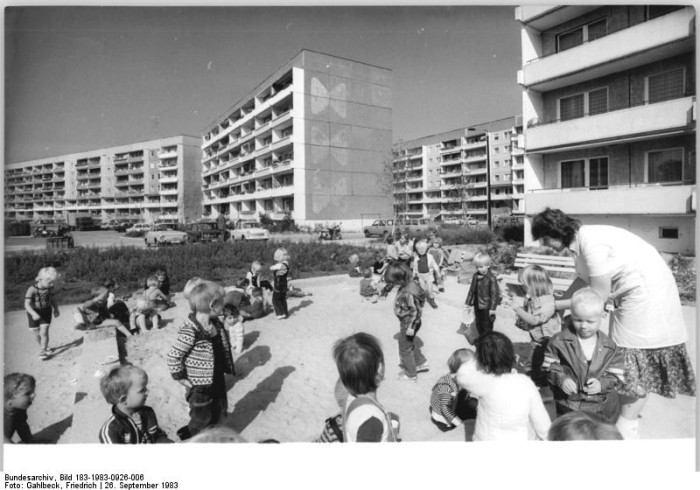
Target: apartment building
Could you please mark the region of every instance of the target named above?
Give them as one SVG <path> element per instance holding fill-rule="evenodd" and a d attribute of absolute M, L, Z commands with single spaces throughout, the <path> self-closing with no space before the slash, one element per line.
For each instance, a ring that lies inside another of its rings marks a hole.
<path fill-rule="evenodd" d="M 491 223 L 495 216 L 522 214 L 523 180 L 523 151 L 518 145 L 522 138 L 522 123 L 520 117 L 503 119 L 395 144 L 393 148 L 394 215 L 415 218 L 475 220 L 484 224 Z"/>
<path fill-rule="evenodd" d="M 531 217 L 548 206 L 558 208 L 588 224 L 608 224 L 623 227 L 641 236 L 662 251 L 695 253 L 696 118 L 695 97 L 695 12 L 693 7 L 665 5 L 523 6 L 516 8 L 515 17 L 521 23 L 523 67 L 518 73 L 518 83 L 523 87 L 526 241 L 529 237 Z"/>
<path fill-rule="evenodd" d="M 5 168 L 5 185 L 4 206 L 5 218 L 21 220 L 44 219 L 63 219 L 68 212 L 88 212 L 103 220 L 115 218 L 130 218 L 151 221 L 160 216 L 175 216 L 182 220 L 193 220 L 201 217 L 201 170 L 199 138 L 183 135 L 59 156 L 8 164 Z"/>
<path fill-rule="evenodd" d="M 299 225 L 342 223 L 345 229 L 361 229 L 363 215 L 385 215 L 391 211 L 391 200 L 384 177 L 386 163 L 391 157 L 392 125 L 392 75 L 389 69 L 302 49 L 297 55 L 224 113 L 204 130 L 202 140 L 202 182 L 204 214 L 214 217 L 224 213 L 230 219 L 257 219 L 262 212 L 274 220 L 289 215 Z"/>

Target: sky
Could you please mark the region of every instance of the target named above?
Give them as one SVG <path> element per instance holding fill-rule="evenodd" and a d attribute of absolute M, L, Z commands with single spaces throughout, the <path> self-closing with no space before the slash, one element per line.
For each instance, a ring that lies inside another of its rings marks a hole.
<path fill-rule="evenodd" d="M 514 17 L 514 6 L 262 7 L 142 7 L 12 7 L 5 10 L 5 163 L 11 163 L 185 134 L 199 137 L 203 129 L 304 48 L 392 69 L 393 75 L 393 141 L 407 140 L 520 114 L 521 92 L 515 81 L 520 64 L 520 28 Z"/>

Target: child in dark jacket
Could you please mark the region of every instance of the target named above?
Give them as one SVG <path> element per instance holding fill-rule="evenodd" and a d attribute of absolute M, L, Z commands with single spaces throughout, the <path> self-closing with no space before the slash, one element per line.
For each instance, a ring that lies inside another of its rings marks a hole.
<path fill-rule="evenodd" d="M 107 402 L 112 404 L 112 415 L 103 425 L 99 434 L 100 443 L 111 444 L 142 444 L 172 442 L 159 427 L 155 413 L 151 407 L 146 406 L 148 377 L 145 371 L 135 366 L 127 364 L 113 368 L 100 382 L 100 389 Z"/>
<path fill-rule="evenodd" d="M 468 294 L 465 303 L 469 307 L 473 307 L 474 311 L 475 325 L 480 336 L 493 330 L 493 324 L 495 320 L 496 309 L 500 301 L 500 293 L 497 280 L 495 276 L 490 269 L 491 259 L 487 254 L 480 252 L 474 256 L 473 261 L 478 271 L 473 276 Z"/>
<path fill-rule="evenodd" d="M 543 367 L 547 372 L 547 378 L 552 387 L 558 416 L 571 411 L 583 411 L 601 414 L 609 422 L 614 423 L 617 415 L 617 399 L 614 390 L 624 379 L 624 366 L 622 353 L 610 339 L 599 330 L 604 314 L 604 303 L 601 297 L 593 288 L 588 287 L 577 291 L 572 297 L 570 324 L 552 337 L 546 348 Z"/>
<path fill-rule="evenodd" d="M 385 279 L 388 284 L 399 286 L 394 303 L 394 312 L 400 322 L 400 331 L 398 339 L 400 363 L 403 370 L 399 375 L 399 380 L 417 380 L 417 373 L 428 371 L 430 367 L 421 351 L 420 344 L 414 341 L 421 326 L 422 309 L 425 298 L 425 294 L 420 287 L 412 278 L 412 270 L 407 264 L 393 263 L 386 268 Z"/>
<path fill-rule="evenodd" d="M 476 415 L 477 400 L 469 395 L 466 390 L 460 389 L 455 380 L 457 372 L 463 363 L 474 359 L 474 352 L 467 349 L 457 349 L 450 357 L 447 364 L 450 372 L 439 378 L 432 390 L 430 401 L 431 418 L 434 424 L 442 431 L 447 431 L 459 426 L 467 419 L 474 419 Z"/>

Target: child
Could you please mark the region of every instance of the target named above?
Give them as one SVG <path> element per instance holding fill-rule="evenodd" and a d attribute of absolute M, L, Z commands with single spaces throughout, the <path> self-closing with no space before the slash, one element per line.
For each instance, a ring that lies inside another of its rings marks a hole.
<path fill-rule="evenodd" d="M 153 303 L 144 296 L 138 296 L 135 300 L 134 307 L 129 317 L 129 324 L 131 332 L 150 330 L 152 328 L 159 329 L 161 317 L 153 306 Z"/>
<path fill-rule="evenodd" d="M 398 260 L 406 263 L 410 265 L 413 258 L 413 254 L 414 240 L 410 240 L 406 234 L 401 234 L 396 245 Z"/>
<path fill-rule="evenodd" d="M 379 293 L 374 282 L 373 277 L 373 273 L 371 268 L 364 268 L 362 271 L 363 279 L 360 280 L 360 295 L 364 298 L 372 303 L 376 303 L 378 299 Z"/>
<path fill-rule="evenodd" d="M 116 281 L 110 278 L 103 281 L 100 287 L 93 291 L 93 297 L 80 305 L 76 310 L 74 317 L 76 321 L 75 329 L 93 329 L 98 326 L 103 327 L 113 326 L 118 328 L 123 325 L 119 321 L 112 318 L 109 312 L 109 307 L 108 303 L 111 295 L 116 287 Z"/>
<path fill-rule="evenodd" d="M 156 271 L 155 275 L 158 281 L 158 288 L 169 300 L 170 296 L 170 283 L 169 278 L 165 269 L 161 268 Z"/>
<path fill-rule="evenodd" d="M 390 264 L 385 274 L 386 283 L 399 286 L 394 305 L 394 312 L 400 322 L 400 332 L 398 338 L 400 365 L 403 369 L 399 376 L 399 380 L 417 380 L 417 373 L 428 371 L 430 367 L 421 351 L 421 343 L 415 343 L 417 334 L 422 325 L 421 320 L 424 294 L 420 287 L 411 277 L 410 269 L 404 264 Z"/>
<path fill-rule="evenodd" d="M 288 309 L 286 300 L 288 285 L 288 274 L 290 269 L 288 255 L 286 249 L 282 248 L 278 248 L 274 253 L 274 259 L 276 264 L 269 266 L 274 275 L 274 280 L 272 302 L 277 319 L 284 319 L 288 317 Z"/>
<path fill-rule="evenodd" d="M 343 442 L 398 442 L 398 418 L 386 410 L 377 400 L 377 389 L 384 377 L 385 366 L 383 353 L 378 340 L 372 335 L 360 332 L 338 341 L 333 348 L 333 355 L 341 382 L 348 392 L 343 413 Z"/>
<path fill-rule="evenodd" d="M 550 418 L 537 388 L 527 376 L 518 373 L 513 369 L 515 362 L 515 354 L 513 345 L 509 338 L 500 332 L 492 331 L 479 337 L 476 343 L 475 362 L 470 360 L 463 363 L 457 373 L 456 380 L 459 387 L 468 390 L 478 401 L 473 441 L 492 440 L 511 441 L 528 440 L 531 427 L 539 439 L 546 439 L 550 424 Z"/>
<path fill-rule="evenodd" d="M 437 284 L 439 292 L 444 292 L 445 290 L 444 286 L 445 270 L 447 266 L 447 255 L 442 247 L 442 240 L 439 236 L 435 236 L 428 251 L 431 254 L 437 265 L 438 271 L 437 277 L 435 279 L 435 283 Z"/>
<path fill-rule="evenodd" d="M 382 252 L 379 251 L 374 254 L 374 262 L 372 266 L 372 270 L 374 274 L 381 276 L 384 272 L 389 262 Z"/>
<path fill-rule="evenodd" d="M 608 423 L 602 417 L 595 413 L 579 412 L 568 412 L 555 420 L 550 427 L 547 440 L 553 441 L 594 440 L 622 440 L 623 437 L 615 426 Z"/>
<path fill-rule="evenodd" d="M 439 276 L 439 269 L 432 255 L 428 254 L 428 244 L 426 240 L 421 240 L 416 243 L 416 254 L 413 261 L 413 276 L 417 278 L 420 286 L 426 294 L 427 301 L 434 310 L 438 308 L 434 298 L 433 284 L 435 277 Z"/>
<path fill-rule="evenodd" d="M 349 271 L 349 276 L 353 278 L 362 277 L 362 270 L 359 264 L 359 257 L 357 254 L 353 254 L 348 258 L 351 268 Z"/>
<path fill-rule="evenodd" d="M 525 363 L 525 374 L 529 374 L 537 386 L 542 386 L 546 385 L 545 375 L 541 370 L 545 349 L 550 338 L 561 330 L 561 320 L 555 310 L 553 290 L 553 285 L 545 269 L 536 265 L 531 265 L 520 270 L 517 278 L 527 294 L 523 308 L 514 304 L 511 306 L 517 316 L 516 327 L 529 332 L 531 340 L 529 355 Z M 551 316 L 546 314 L 545 311 L 552 311 Z"/>
<path fill-rule="evenodd" d="M 228 332 L 232 348 L 232 353 L 238 355 L 242 352 L 243 348 L 244 333 L 243 318 L 240 314 L 238 308 L 230 304 L 225 304 L 223 310 L 224 326 Z"/>
<path fill-rule="evenodd" d="M 610 423 L 615 423 L 617 399 L 613 391 L 623 380 L 623 354 L 606 335 L 599 331 L 604 313 L 604 303 L 598 292 L 592 288 L 586 287 L 575 292 L 571 300 L 571 322 L 561 332 L 553 336 L 547 346 L 543 365 L 554 394 L 557 416 L 572 411 L 581 411 L 599 413 Z"/>
<path fill-rule="evenodd" d="M 470 287 L 465 303 L 468 307 L 474 307 L 475 325 L 480 336 L 493 330 L 493 323 L 495 319 L 496 308 L 500 300 L 500 293 L 497 280 L 490 269 L 491 261 L 490 257 L 486 253 L 478 252 L 472 259 L 478 271 L 473 275 Z"/>
<path fill-rule="evenodd" d="M 266 307 L 265 309 L 264 297 L 262 289 L 257 287 L 250 289 L 250 300 L 248 305 L 243 305 L 239 308 L 239 312 L 244 321 L 260 318 L 265 315 Z"/>
<path fill-rule="evenodd" d="M 35 280 L 35 284 L 29 287 L 26 293 L 24 305 L 27 312 L 29 327 L 34 333 L 37 341 L 40 347 L 40 352 L 39 356 L 41 360 L 46 360 L 50 358 L 50 350 L 48 346 L 49 340 L 49 328 L 52 316 L 58 317 L 60 313 L 55 298 L 54 292 L 52 287 L 58 276 L 56 269 L 52 267 L 41 268 Z"/>
<path fill-rule="evenodd" d="M 455 380 L 456 374 L 462 364 L 475 358 L 473 351 L 466 349 L 457 349 L 450 357 L 448 361 L 449 373 L 439 378 L 432 390 L 430 402 L 431 417 L 433 422 L 443 431 L 450 430 L 461 425 L 467 418 L 476 418 L 475 410 L 476 400 L 470 397 L 468 393 L 458 387 Z"/>
<path fill-rule="evenodd" d="M 20 373 L 13 373 L 4 377 L 4 443 L 12 443 L 12 438 L 16 432 L 23 443 L 30 443 L 34 442 L 33 436 L 29 427 L 27 420 L 27 410 L 34 400 L 35 394 L 36 381 L 31 375 Z"/>
<path fill-rule="evenodd" d="M 224 289 L 218 284 L 200 279 L 199 283 L 186 292 L 191 311 L 180 330 L 176 341 L 167 356 L 167 363 L 171 376 L 186 388 L 186 398 L 190 406 L 190 420 L 187 426 L 180 429 L 178 433 L 182 439 L 186 439 L 208 426 L 220 423 L 225 417 L 228 406 L 225 382 L 225 373 L 231 374 L 235 373 L 228 334 L 218 317 L 222 313 L 223 307 Z"/>
<path fill-rule="evenodd" d="M 148 376 L 144 370 L 129 364 L 113 368 L 100 382 L 100 389 L 106 401 L 112 405 L 112 414 L 99 431 L 99 442 L 106 444 L 145 444 L 171 442 L 159 427 L 155 413 L 151 407 L 145 405 L 148 393 Z"/>
<path fill-rule="evenodd" d="M 247 272 L 246 277 L 248 281 L 248 293 L 250 296 L 250 289 L 255 288 L 261 288 L 271 293 L 273 289 L 270 282 L 266 280 L 260 280 L 260 273 L 262 266 L 260 262 L 256 260 L 251 265 L 251 269 Z"/>
<path fill-rule="evenodd" d="M 164 311 L 170 307 L 170 299 L 158 288 L 161 282 L 155 274 L 147 279 L 147 288 L 144 292 L 144 296 L 148 301 L 154 310 L 159 311 Z"/>

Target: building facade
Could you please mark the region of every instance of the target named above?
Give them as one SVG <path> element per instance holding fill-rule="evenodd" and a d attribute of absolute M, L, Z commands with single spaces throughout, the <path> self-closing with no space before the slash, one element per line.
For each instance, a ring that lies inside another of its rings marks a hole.
<path fill-rule="evenodd" d="M 202 140 L 202 183 L 204 215 L 215 217 L 224 213 L 230 220 L 257 219 L 263 213 L 276 220 L 289 216 L 298 224 L 307 226 L 341 223 L 347 229 L 361 229 L 363 215 L 386 215 L 391 209 L 391 199 L 386 189 L 384 169 L 391 156 L 392 126 L 392 73 L 387 69 L 308 50 L 303 50 L 204 130 Z"/>
<path fill-rule="evenodd" d="M 496 216 L 521 214 L 523 209 L 523 150 L 518 146 L 522 141 L 522 124 L 520 116 L 504 119 L 398 143 L 393 148 L 394 215 L 412 218 L 474 220 L 484 224 L 491 223 Z"/>
<path fill-rule="evenodd" d="M 129 218 L 151 221 L 160 216 L 172 216 L 184 221 L 201 218 L 201 168 L 199 138 L 191 136 L 175 136 L 150 141 L 10 164 L 5 166 L 5 189 L 4 202 L 5 218 L 20 220 L 45 219 L 62 219 L 70 212 L 89 212 L 95 217 L 104 220 L 116 218 Z"/>
<path fill-rule="evenodd" d="M 523 87 L 523 107 L 525 155 L 525 237 L 529 240 L 530 218 L 547 206 L 560 209 L 588 224 L 609 224 L 626 228 L 641 236 L 662 251 L 694 253 L 696 129 L 695 86 L 695 13 L 693 7 L 662 5 L 582 6 L 523 6 L 516 8 L 516 19 L 521 22 L 523 67 L 518 73 L 518 83 Z"/>

